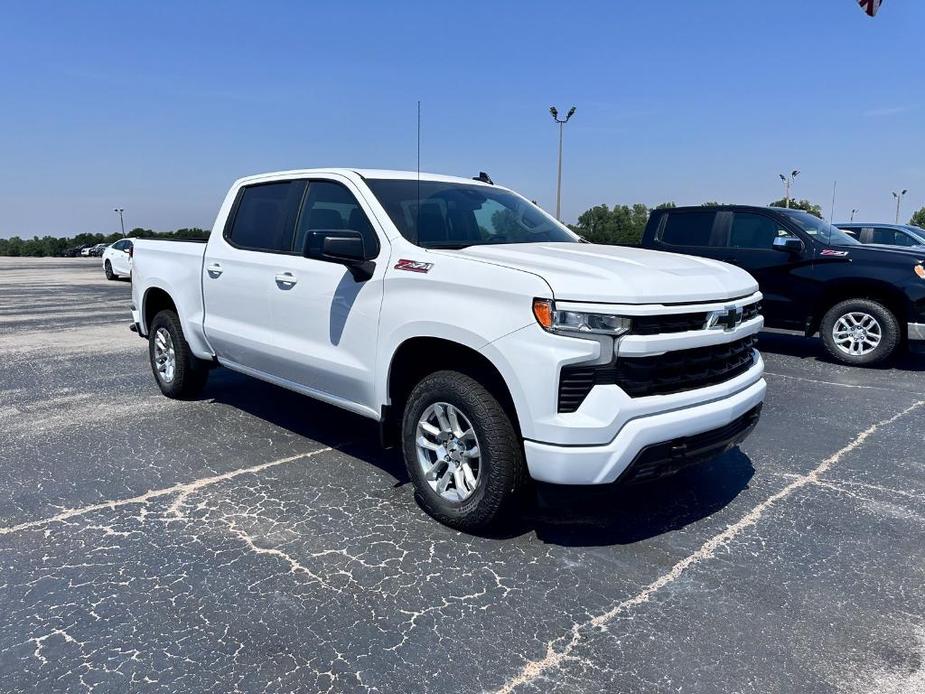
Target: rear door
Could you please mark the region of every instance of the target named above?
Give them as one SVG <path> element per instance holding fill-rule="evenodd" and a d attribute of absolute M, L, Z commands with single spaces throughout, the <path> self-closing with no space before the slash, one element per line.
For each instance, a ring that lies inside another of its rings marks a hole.
<path fill-rule="evenodd" d="M 275 278 L 281 263 L 291 251 L 294 227 L 305 186 L 305 180 L 277 180 L 242 187 L 239 191 L 222 234 L 214 233 L 206 247 L 203 265 L 202 283 L 205 312 L 204 331 L 219 359 L 263 373 L 276 375 L 280 373 L 280 364 L 274 346 L 278 340 L 276 323 L 273 318 L 271 289 L 277 286 Z"/>
<path fill-rule="evenodd" d="M 768 325 L 784 327 L 802 327 L 811 305 L 810 297 L 812 293 L 812 248 L 805 240 L 803 253 L 792 253 L 772 248 L 774 239 L 782 237 L 801 238 L 773 214 L 745 210 L 731 212 L 722 229 L 722 247 L 716 258 L 745 269 L 757 280 L 763 295 L 763 314 Z"/>

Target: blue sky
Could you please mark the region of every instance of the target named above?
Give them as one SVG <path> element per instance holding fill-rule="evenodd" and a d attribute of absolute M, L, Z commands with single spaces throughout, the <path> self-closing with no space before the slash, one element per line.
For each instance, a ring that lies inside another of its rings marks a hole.
<path fill-rule="evenodd" d="M 414 168 L 416 99 L 423 99 L 423 169 L 469 176 L 481 170 L 554 210 L 557 131 L 546 108 L 579 109 L 567 129 L 562 214 L 568 222 L 593 204 L 721 201 L 764 204 L 783 195 L 777 173 L 799 168 L 795 194 L 819 202 L 829 215 L 834 179 L 838 180 L 837 218 L 860 207 L 859 219 L 893 220 L 892 190 L 908 188 L 903 217 L 925 204 L 925 46 L 925 1 L 887 0 L 873 21 L 850 0 L 653 0 L 597 2 L 252 2 L 5 3 L 0 13 L 0 236 L 117 230 L 113 206 L 125 207 L 127 225 L 162 229 L 210 225 L 229 182 L 242 175 L 275 169 L 320 166 Z"/>

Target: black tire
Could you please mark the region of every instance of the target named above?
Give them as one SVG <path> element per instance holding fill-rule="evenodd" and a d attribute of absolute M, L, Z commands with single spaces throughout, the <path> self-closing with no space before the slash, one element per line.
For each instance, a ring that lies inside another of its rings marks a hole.
<path fill-rule="evenodd" d="M 492 394 L 473 377 L 454 371 L 439 371 L 424 377 L 413 389 L 404 408 L 402 423 L 402 439 L 405 462 L 420 504 L 432 517 L 448 526 L 465 531 L 477 531 L 487 529 L 513 507 L 528 478 L 521 441 L 506 411 Z M 478 473 L 475 487 L 463 501 L 448 500 L 432 488 L 419 461 L 416 440 L 418 422 L 427 409 L 437 403 L 447 403 L 460 412 L 471 424 L 476 436 L 479 450 Z"/>
<path fill-rule="evenodd" d="M 868 366 L 883 362 L 893 356 L 901 344 L 902 338 L 901 326 L 893 312 L 879 302 L 868 299 L 851 299 L 838 303 L 826 312 L 820 324 L 820 333 L 827 351 L 835 360 L 848 365 Z M 842 317 L 853 313 L 866 314 L 874 319 L 880 331 L 880 343 L 872 350 L 864 354 L 850 354 L 842 349 L 836 342 L 834 331 L 837 323 Z"/>
<path fill-rule="evenodd" d="M 149 332 L 149 358 L 155 379 L 162 393 L 168 397 L 178 399 L 189 399 L 195 397 L 202 389 L 208 378 L 210 363 L 193 355 L 183 334 L 178 315 L 172 310 L 161 310 L 152 320 Z M 166 331 L 170 338 L 169 345 L 173 347 L 174 365 L 172 377 L 168 379 L 165 375 L 159 371 L 156 362 L 156 342 L 161 334 L 159 331 Z"/>
<path fill-rule="evenodd" d="M 104 264 L 105 275 L 107 280 L 113 281 L 119 278 L 113 273 L 110 261 L 107 260 Z"/>

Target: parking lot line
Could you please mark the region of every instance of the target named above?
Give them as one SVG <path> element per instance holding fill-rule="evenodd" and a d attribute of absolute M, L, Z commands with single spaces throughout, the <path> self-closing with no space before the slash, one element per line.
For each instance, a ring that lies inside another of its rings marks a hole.
<path fill-rule="evenodd" d="M 497 690 L 498 694 L 509 694 L 519 687 L 532 683 L 546 672 L 571 659 L 571 655 L 588 630 L 604 629 L 617 617 L 637 606 L 647 602 L 656 593 L 677 580 L 690 568 L 714 557 L 718 550 L 759 522 L 770 508 L 803 487 L 820 482 L 820 477 L 845 456 L 859 447 L 882 427 L 887 426 L 925 405 L 924 399 L 917 401 L 893 416 L 875 423 L 858 433 L 849 443 L 821 462 L 809 472 L 798 477 L 757 505 L 736 522 L 707 540 L 694 552 L 674 564 L 670 570 L 657 578 L 635 595 L 614 605 L 611 609 L 580 623 L 574 624 L 568 633 L 547 643 L 547 652 L 543 658 L 527 662 L 516 676 L 508 680 Z M 563 639 L 568 639 L 564 646 L 557 650 L 554 643 Z"/>
<path fill-rule="evenodd" d="M 881 386 L 875 386 L 856 384 L 849 384 L 810 378 L 799 376 L 770 372 L 765 370 L 764 375 L 818 384 L 836 386 L 848 388 L 880 390 L 892 391 L 896 388 Z"/>
<path fill-rule="evenodd" d="M 271 468 L 309 458 L 322 453 L 332 451 L 332 446 L 320 449 L 252 466 L 232 470 L 221 474 L 198 479 L 191 482 L 181 483 L 157 490 L 150 490 L 138 496 L 101 502 L 74 509 L 67 509 L 52 516 L 5 527 L 0 527 L 0 536 L 42 527 L 52 523 L 60 522 L 101 510 L 112 510 L 122 506 L 136 504 L 145 504 L 154 499 L 178 493 L 178 497 L 168 509 L 178 516 L 180 506 L 192 494 L 206 487 L 247 474 L 255 474 Z"/>

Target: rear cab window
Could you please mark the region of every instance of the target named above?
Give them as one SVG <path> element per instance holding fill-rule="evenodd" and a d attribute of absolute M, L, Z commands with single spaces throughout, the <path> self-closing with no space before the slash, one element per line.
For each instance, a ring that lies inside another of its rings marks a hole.
<path fill-rule="evenodd" d="M 280 253 L 291 252 L 296 217 L 305 187 L 305 180 L 289 180 L 249 185 L 242 188 L 238 195 L 230 222 L 226 227 L 224 235 L 231 245 L 246 250 Z"/>
<path fill-rule="evenodd" d="M 673 246 L 704 247 L 710 246 L 716 217 L 715 211 L 684 211 L 668 212 L 662 222 L 656 238 L 664 244 Z"/>

